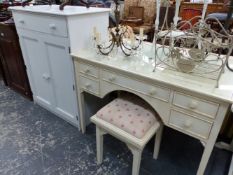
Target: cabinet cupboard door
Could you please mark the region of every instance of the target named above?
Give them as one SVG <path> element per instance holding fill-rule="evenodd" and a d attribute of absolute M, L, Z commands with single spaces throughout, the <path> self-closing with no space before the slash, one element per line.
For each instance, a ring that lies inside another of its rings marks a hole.
<path fill-rule="evenodd" d="M 43 40 L 44 49 L 46 50 L 47 57 L 49 64 L 50 72 L 52 79 L 51 78 L 53 89 L 53 94 L 55 98 L 54 105 L 55 109 L 58 114 L 60 114 L 68 120 L 72 122 L 77 124 L 77 118 L 76 120 L 77 112 L 76 93 L 74 87 L 74 69 L 72 59 L 70 55 L 69 54 L 69 43 L 68 39 L 66 39 L 58 37 L 44 37 Z"/>
<path fill-rule="evenodd" d="M 23 51 L 24 60 L 27 67 L 27 71 L 29 79 L 33 94 L 34 101 L 48 109 L 52 109 L 53 97 L 52 87 L 50 81 L 51 81 L 51 77 L 48 65 L 48 59 L 47 61 L 45 50 L 41 50 L 43 49 L 43 43 L 41 39 L 37 36 L 27 31 L 28 32 L 19 32 L 20 41 L 21 47 Z"/>
<path fill-rule="evenodd" d="M 31 31 L 21 30 L 17 32 L 20 34 L 20 40 L 22 47 L 26 60 L 25 59 L 29 72 L 28 71 L 29 77 L 32 86 L 35 101 L 64 119 L 68 121 L 78 127 L 78 122 L 76 117 L 78 112 L 77 110 L 76 93 L 74 87 L 74 69 L 72 59 L 69 53 L 69 42 L 68 38 L 58 37 Z"/>

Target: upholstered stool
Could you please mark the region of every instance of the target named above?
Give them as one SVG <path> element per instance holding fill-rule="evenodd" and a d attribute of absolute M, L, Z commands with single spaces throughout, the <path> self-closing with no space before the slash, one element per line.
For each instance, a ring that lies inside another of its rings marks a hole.
<path fill-rule="evenodd" d="M 103 135 L 108 133 L 113 136 L 126 143 L 128 147 L 131 151 L 133 155 L 133 160 L 132 175 L 138 175 L 140 166 L 141 158 L 141 154 L 144 148 L 147 143 L 154 135 L 157 131 L 157 135 L 155 140 L 155 144 L 153 158 L 157 159 L 159 151 L 163 126 L 161 122 L 156 118 L 157 116 L 155 112 L 151 108 L 151 107 L 138 97 L 131 95 L 127 95 L 124 97 L 120 97 L 114 100 L 104 107 L 98 111 L 95 115 L 91 117 L 91 121 L 96 124 L 96 133 L 97 155 L 97 163 L 100 164 L 102 163 L 103 155 Z"/>

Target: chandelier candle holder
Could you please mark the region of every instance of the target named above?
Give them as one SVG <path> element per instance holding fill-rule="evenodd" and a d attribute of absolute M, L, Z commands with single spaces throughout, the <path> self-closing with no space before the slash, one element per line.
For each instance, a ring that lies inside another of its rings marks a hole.
<path fill-rule="evenodd" d="M 93 33 L 93 39 L 97 48 L 97 50 L 100 54 L 105 55 L 109 55 L 116 47 L 117 51 L 119 47 L 123 53 L 125 56 L 129 56 L 133 54 L 137 49 L 139 49 L 142 44 L 143 40 L 143 37 L 144 33 L 143 28 L 140 28 L 140 31 L 139 38 L 136 38 L 136 37 L 131 28 L 132 27 L 121 25 L 119 24 L 120 20 L 120 15 L 119 4 L 118 0 L 114 0 L 115 6 L 114 14 L 115 16 L 116 23 L 116 27 L 112 28 L 109 29 L 109 37 L 107 42 L 101 42 L 101 38 L 100 35 L 95 27 L 94 26 Z"/>

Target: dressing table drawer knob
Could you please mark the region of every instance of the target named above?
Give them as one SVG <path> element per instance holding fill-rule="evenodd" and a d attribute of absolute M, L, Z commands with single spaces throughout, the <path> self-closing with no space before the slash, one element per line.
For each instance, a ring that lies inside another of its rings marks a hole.
<path fill-rule="evenodd" d="M 192 125 L 192 121 L 190 120 L 186 120 L 183 125 L 185 128 L 190 128 Z"/>
<path fill-rule="evenodd" d="M 109 81 L 113 82 L 114 80 L 115 82 L 116 77 L 115 76 L 111 76 L 110 78 L 109 76 Z"/>
<path fill-rule="evenodd" d="M 191 101 L 189 105 L 189 108 L 194 109 L 196 109 L 198 105 L 198 102 L 196 101 Z"/>
<path fill-rule="evenodd" d="M 49 24 L 49 28 L 53 30 L 55 30 L 57 28 L 55 24 Z"/>
<path fill-rule="evenodd" d="M 149 92 L 150 95 L 155 95 L 157 92 L 155 88 L 152 88 Z"/>

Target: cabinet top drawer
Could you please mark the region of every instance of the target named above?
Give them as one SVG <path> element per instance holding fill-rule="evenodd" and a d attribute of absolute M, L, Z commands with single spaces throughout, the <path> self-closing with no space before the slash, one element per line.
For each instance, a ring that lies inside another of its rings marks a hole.
<path fill-rule="evenodd" d="M 15 13 L 14 16 L 15 23 L 17 28 L 22 28 L 27 30 L 31 30 L 49 34 L 63 37 L 67 37 L 68 36 L 66 20 L 65 17 L 60 17 L 62 16 L 57 17 L 53 16 L 47 16 L 34 14 L 22 13 Z"/>
<path fill-rule="evenodd" d="M 215 118 L 218 111 L 219 105 L 219 104 L 212 102 L 208 101 L 198 98 L 188 95 L 177 92 L 175 92 L 174 95 L 173 101 L 173 105 L 198 113 L 213 119 Z"/>
<path fill-rule="evenodd" d="M 167 102 L 169 101 L 170 95 L 170 89 L 164 88 L 166 87 L 162 87 L 152 84 L 150 84 L 137 80 L 131 78 L 107 71 L 103 70 L 105 71 L 101 71 L 101 77 L 103 80 L 108 82 L 111 83 L 122 86 L 122 87 L 127 88 L 151 97 L 157 99 Z"/>

